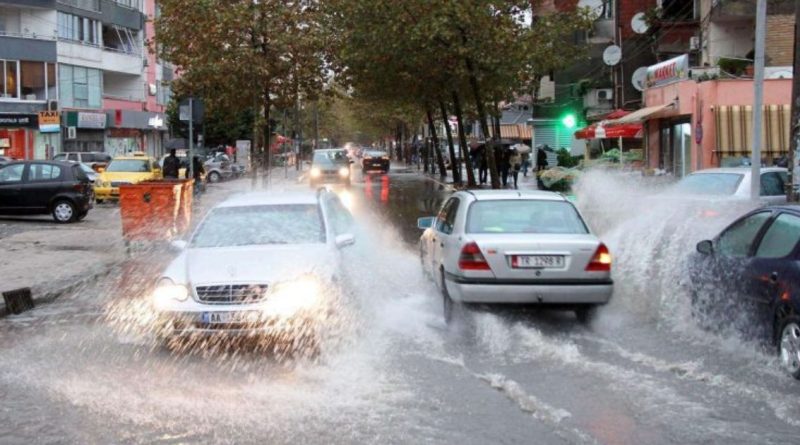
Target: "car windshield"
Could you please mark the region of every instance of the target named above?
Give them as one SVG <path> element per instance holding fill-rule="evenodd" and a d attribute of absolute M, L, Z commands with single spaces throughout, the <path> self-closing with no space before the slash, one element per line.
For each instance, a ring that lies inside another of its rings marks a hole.
<path fill-rule="evenodd" d="M 314 153 L 313 162 L 316 165 L 330 165 L 347 163 L 348 159 L 345 151 L 341 150 L 333 150 L 329 151 L 317 151 Z"/>
<path fill-rule="evenodd" d="M 587 234 L 588 230 L 572 204 L 564 201 L 529 200 L 491 200 L 489 201 L 477 201 L 470 206 L 467 223 L 467 233 L 528 234 Z"/>
<path fill-rule="evenodd" d="M 743 174 L 735 173 L 695 173 L 685 177 L 674 186 L 673 190 L 676 192 L 703 195 L 733 195 L 737 189 L 744 176 Z"/>
<path fill-rule="evenodd" d="M 139 173 L 144 172 L 149 172 L 148 164 L 149 164 L 147 160 L 125 159 L 115 159 L 108 165 L 107 172 L 135 172 Z"/>
<path fill-rule="evenodd" d="M 388 158 L 388 154 L 386 152 L 380 151 L 367 151 L 366 153 L 365 151 L 365 156 L 372 157 L 382 157 L 387 156 Z"/>
<path fill-rule="evenodd" d="M 63 161 L 67 160 L 67 154 L 63 153 L 62 154 L 58 154 L 53 157 L 53 160 L 59 161 Z"/>
<path fill-rule="evenodd" d="M 196 232 L 192 240 L 192 247 L 198 248 L 261 245 L 324 243 L 326 239 L 322 217 L 316 204 L 288 204 L 281 205 L 246 206 L 238 207 L 223 207 L 213 210 Z"/>

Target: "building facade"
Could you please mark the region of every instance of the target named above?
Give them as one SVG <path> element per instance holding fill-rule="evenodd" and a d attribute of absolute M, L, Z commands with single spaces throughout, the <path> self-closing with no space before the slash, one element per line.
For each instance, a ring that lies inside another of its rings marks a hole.
<path fill-rule="evenodd" d="M 103 151 L 114 155 L 136 150 L 156 155 L 162 154 L 166 129 L 164 111 L 171 97 L 169 84 L 173 71 L 170 65 L 162 63 L 147 49 L 146 42 L 154 33 L 152 21 L 158 13 L 157 0 L 0 0 L 0 150 L 0 154 L 23 159 L 44 159 L 65 151 Z M 45 119 L 50 125 L 55 114 L 60 126 L 45 125 Z"/>

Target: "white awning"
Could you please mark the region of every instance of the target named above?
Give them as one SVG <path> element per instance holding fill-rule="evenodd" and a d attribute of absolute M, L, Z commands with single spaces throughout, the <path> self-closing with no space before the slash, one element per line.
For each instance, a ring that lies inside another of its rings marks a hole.
<path fill-rule="evenodd" d="M 642 122 L 654 115 L 666 109 L 674 106 L 674 103 L 669 103 L 667 104 L 643 108 L 617 119 L 611 120 L 606 122 L 606 125 L 612 125 L 636 123 Z"/>

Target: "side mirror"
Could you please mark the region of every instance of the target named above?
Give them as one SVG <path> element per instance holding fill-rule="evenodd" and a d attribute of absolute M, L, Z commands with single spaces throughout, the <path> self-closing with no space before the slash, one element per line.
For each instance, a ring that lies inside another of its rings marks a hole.
<path fill-rule="evenodd" d="M 186 249 L 187 245 L 188 245 L 187 241 L 183 240 L 174 240 L 170 243 L 172 247 L 173 248 L 180 251 Z"/>
<path fill-rule="evenodd" d="M 713 252 L 713 245 L 712 241 L 708 240 L 704 240 L 700 242 L 699 242 L 696 247 L 698 252 L 705 255 L 711 255 Z"/>
<path fill-rule="evenodd" d="M 418 218 L 417 223 L 417 227 L 420 229 L 424 230 L 432 227 L 435 220 L 435 217 L 431 216 L 430 217 L 426 217 Z"/>
<path fill-rule="evenodd" d="M 349 246 L 354 245 L 356 241 L 354 234 L 344 234 L 336 236 L 335 240 L 335 244 L 337 248 L 343 248 Z"/>

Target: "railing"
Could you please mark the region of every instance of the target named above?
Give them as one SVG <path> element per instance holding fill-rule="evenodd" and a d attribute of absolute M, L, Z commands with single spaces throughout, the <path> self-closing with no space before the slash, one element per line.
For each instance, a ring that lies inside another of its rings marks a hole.
<path fill-rule="evenodd" d="M 20 33 L 4 31 L 0 30 L 0 37 L 7 37 L 18 38 L 31 39 L 52 41 L 57 40 L 57 34 L 49 35 L 33 33 Z"/>
<path fill-rule="evenodd" d="M 135 10 L 141 10 L 141 1 L 139 0 L 114 0 L 115 3 L 120 6 L 123 7 Z"/>
<path fill-rule="evenodd" d="M 100 0 L 57 0 L 59 3 L 78 8 L 93 11 L 100 12 Z"/>
<path fill-rule="evenodd" d="M 140 57 L 142 57 L 142 49 L 137 47 L 129 49 L 122 49 L 104 46 L 102 48 L 103 50 L 119 54 Z"/>

